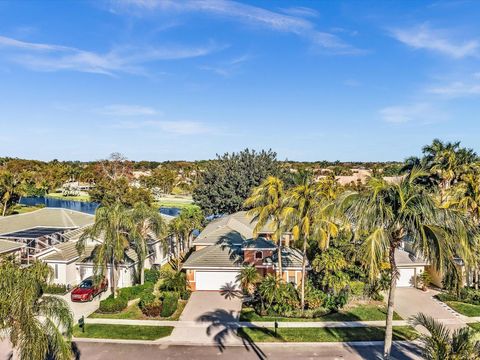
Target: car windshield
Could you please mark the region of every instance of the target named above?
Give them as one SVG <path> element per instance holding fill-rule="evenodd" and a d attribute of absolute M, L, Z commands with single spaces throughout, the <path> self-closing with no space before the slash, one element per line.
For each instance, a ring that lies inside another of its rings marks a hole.
<path fill-rule="evenodd" d="M 82 282 L 79 286 L 81 288 L 89 288 L 93 287 L 93 281 L 91 280 L 86 280 Z"/>

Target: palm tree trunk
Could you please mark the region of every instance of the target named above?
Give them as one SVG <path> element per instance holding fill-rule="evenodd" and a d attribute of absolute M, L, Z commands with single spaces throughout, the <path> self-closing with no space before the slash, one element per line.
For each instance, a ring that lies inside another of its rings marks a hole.
<path fill-rule="evenodd" d="M 111 272 L 110 277 L 111 283 L 111 287 L 112 297 L 115 298 L 116 294 L 116 287 L 115 274 L 114 263 L 114 259 L 112 255 Z"/>
<path fill-rule="evenodd" d="M 283 273 L 282 256 L 282 247 L 281 240 L 279 241 L 278 250 L 278 267 L 280 279 L 283 279 Z"/>
<path fill-rule="evenodd" d="M 176 236 L 176 252 L 177 272 L 180 272 L 180 241 L 179 236 Z"/>
<path fill-rule="evenodd" d="M 395 247 L 391 245 L 389 252 L 389 260 L 391 268 L 391 276 L 389 292 L 387 308 L 387 313 L 385 334 L 384 349 L 384 359 L 389 359 L 392 345 L 393 329 L 393 323 L 394 303 L 395 293 L 398 274 L 398 271 L 395 260 Z"/>
<path fill-rule="evenodd" d="M 307 244 L 307 240 L 305 237 L 303 244 L 303 248 L 302 267 L 302 272 L 301 291 L 301 309 L 303 313 L 305 306 L 305 287 L 306 267 L 306 256 Z"/>
<path fill-rule="evenodd" d="M 7 208 L 7 201 L 5 201 L 3 208 L 2 216 L 5 216 Z"/>
<path fill-rule="evenodd" d="M 478 269 L 479 268 L 475 267 L 474 272 L 474 282 L 475 290 L 478 290 L 478 284 L 479 278 L 478 273 Z"/>

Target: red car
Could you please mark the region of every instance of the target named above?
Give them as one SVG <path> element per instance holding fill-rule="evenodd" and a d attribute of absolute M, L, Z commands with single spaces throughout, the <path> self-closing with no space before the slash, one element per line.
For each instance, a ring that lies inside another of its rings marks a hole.
<path fill-rule="evenodd" d="M 94 297 L 102 292 L 106 291 L 108 287 L 108 281 L 105 277 L 99 284 L 95 285 L 93 277 L 90 277 L 85 279 L 76 287 L 72 290 L 71 295 L 71 300 L 74 302 L 81 302 L 92 301 Z"/>

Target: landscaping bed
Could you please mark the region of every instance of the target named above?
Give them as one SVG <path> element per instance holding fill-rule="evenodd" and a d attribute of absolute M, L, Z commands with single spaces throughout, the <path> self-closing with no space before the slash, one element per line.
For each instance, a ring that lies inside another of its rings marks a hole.
<path fill-rule="evenodd" d="M 335 312 L 330 313 L 322 316 L 309 318 L 293 317 L 262 316 L 258 314 L 251 308 L 243 308 L 240 315 L 240 321 L 258 322 L 263 321 L 295 322 L 305 322 L 320 321 L 324 322 L 331 321 L 369 321 L 386 320 L 386 305 L 373 303 L 375 304 L 360 304 Z M 396 313 L 394 313 L 394 320 L 402 320 L 402 318 Z"/>
<path fill-rule="evenodd" d="M 138 306 L 138 301 L 133 303 L 123 310 L 121 312 L 108 314 L 109 313 L 104 313 L 96 312 L 90 315 L 89 318 L 119 319 L 140 320 L 165 320 L 174 321 L 178 320 L 184 309 L 188 301 L 183 300 L 179 300 L 177 309 L 171 316 L 167 317 L 151 317 L 145 316 L 141 310 Z"/>
<path fill-rule="evenodd" d="M 85 333 L 76 325 L 73 331 L 73 336 L 79 338 L 123 339 L 138 340 L 154 340 L 165 337 L 170 335 L 174 328 L 170 326 L 147 326 L 103 324 L 85 324 Z"/>
<path fill-rule="evenodd" d="M 446 304 L 454 310 L 463 315 L 469 317 L 475 317 L 480 316 L 480 291 L 468 288 L 463 288 L 465 289 L 461 289 L 460 294 L 446 293 L 440 293 L 435 297 Z"/>
<path fill-rule="evenodd" d="M 362 328 L 281 328 L 277 329 L 277 337 L 273 328 L 242 328 L 238 330 L 238 335 L 250 341 L 257 342 L 337 342 L 360 341 L 383 341 L 385 334 L 385 327 L 364 327 Z M 399 326 L 393 328 L 393 340 L 413 341 L 419 337 L 419 333 L 411 326 Z"/>

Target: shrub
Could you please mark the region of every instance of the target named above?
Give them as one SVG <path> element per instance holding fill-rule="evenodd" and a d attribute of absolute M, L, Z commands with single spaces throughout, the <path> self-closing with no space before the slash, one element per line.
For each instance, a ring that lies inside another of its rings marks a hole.
<path fill-rule="evenodd" d="M 144 275 L 145 283 L 149 283 L 156 284 L 160 277 L 160 271 L 157 269 L 145 269 L 144 271 Z"/>
<path fill-rule="evenodd" d="M 175 292 L 164 292 L 162 295 L 162 303 L 161 316 L 164 317 L 168 317 L 172 315 L 176 310 L 178 306 L 179 295 Z"/>
<path fill-rule="evenodd" d="M 119 312 L 123 310 L 127 307 L 128 303 L 128 301 L 125 297 L 118 296 L 114 299 L 111 294 L 109 297 L 104 300 L 100 301 L 99 311 L 103 313 L 115 313 Z"/>
<path fill-rule="evenodd" d="M 160 278 L 162 279 L 161 290 L 169 291 L 182 292 L 186 290 L 187 286 L 186 278 L 185 273 L 181 272 L 177 272 L 170 270 L 162 270 L 160 273 Z"/>
<path fill-rule="evenodd" d="M 138 305 L 141 310 L 143 314 L 149 317 L 156 317 L 160 316 L 162 309 L 162 301 L 155 296 L 154 294 L 150 293 L 143 293 L 142 296 Z"/>
<path fill-rule="evenodd" d="M 342 308 L 347 304 L 348 300 L 348 292 L 346 291 L 341 291 L 338 295 L 330 294 L 326 298 L 324 307 L 329 310 L 333 311 L 337 311 Z"/>
<path fill-rule="evenodd" d="M 324 305 L 327 295 L 327 294 L 320 290 L 312 287 L 307 289 L 309 290 L 305 292 L 305 303 L 309 310 L 310 309 L 316 309 Z"/>
<path fill-rule="evenodd" d="M 144 283 L 146 284 L 141 285 L 137 285 L 130 287 L 123 288 L 119 289 L 118 293 L 121 297 L 125 298 L 129 301 L 140 297 L 144 293 L 151 293 L 153 292 L 154 284 L 149 282 Z"/>
<path fill-rule="evenodd" d="M 180 298 L 183 300 L 187 300 L 189 299 L 191 295 L 191 291 L 187 289 L 186 290 L 181 292 L 180 294 Z"/>
<path fill-rule="evenodd" d="M 365 283 L 361 281 L 351 281 L 349 285 L 350 292 L 353 297 L 356 298 L 360 298 L 364 296 Z"/>
<path fill-rule="evenodd" d="M 47 284 L 42 287 L 42 290 L 44 294 L 66 294 L 68 289 L 66 284 Z"/>

